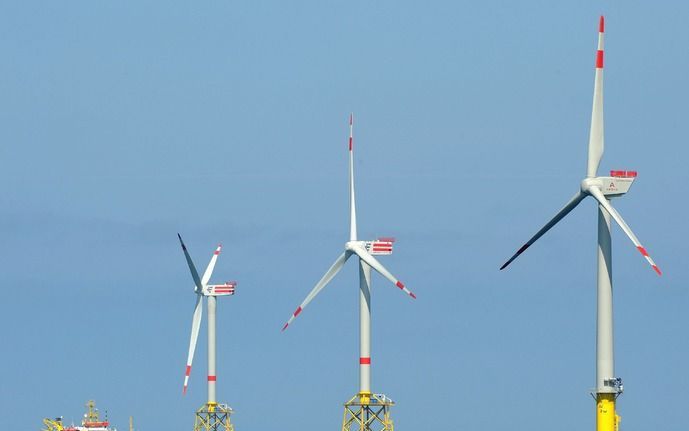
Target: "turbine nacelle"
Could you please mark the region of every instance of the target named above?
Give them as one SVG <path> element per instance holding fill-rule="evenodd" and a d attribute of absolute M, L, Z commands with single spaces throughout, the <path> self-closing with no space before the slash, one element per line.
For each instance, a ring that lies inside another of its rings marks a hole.
<path fill-rule="evenodd" d="M 222 284 L 206 285 L 203 295 L 206 296 L 225 296 L 234 295 L 237 284 L 237 281 L 229 281 Z"/>
<path fill-rule="evenodd" d="M 392 254 L 393 250 L 393 244 L 396 240 L 394 238 L 384 237 L 373 241 L 366 241 L 365 247 L 368 252 L 372 255 L 388 255 Z"/>
<path fill-rule="evenodd" d="M 362 249 L 371 255 L 390 255 L 393 251 L 393 244 L 396 240 L 393 238 L 386 238 L 380 238 L 376 240 L 361 240 L 349 241 L 345 243 L 345 251 L 352 252 L 358 254 L 357 250 L 361 251 Z"/>
<path fill-rule="evenodd" d="M 611 172 L 611 176 L 603 176 L 591 178 L 585 178 L 580 184 L 581 192 L 587 195 L 591 195 L 590 189 L 594 187 L 601 191 L 607 198 L 621 197 L 628 192 L 637 175 L 637 171 L 619 171 L 613 170 Z"/>

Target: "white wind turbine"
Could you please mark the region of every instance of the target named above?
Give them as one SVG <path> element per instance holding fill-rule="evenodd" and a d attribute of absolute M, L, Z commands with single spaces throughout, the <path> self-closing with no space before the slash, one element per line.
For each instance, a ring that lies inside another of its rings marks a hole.
<path fill-rule="evenodd" d="M 617 223 L 659 276 L 661 271 L 618 212 L 611 204 L 610 199 L 624 195 L 629 189 L 636 177 L 636 171 L 612 171 L 610 176 L 597 176 L 597 172 L 604 150 L 603 115 L 603 58 L 604 18 L 600 16 L 598 46 L 596 58 L 595 80 L 586 177 L 581 181 L 580 189 L 568 203 L 542 228 L 513 255 L 500 269 L 502 270 L 570 212 L 584 199 L 590 195 L 598 202 L 598 264 L 597 287 L 597 315 L 596 386 L 595 391 L 598 411 L 597 418 L 598 430 L 614 431 L 618 419 L 615 412 L 615 400 L 623 389 L 621 379 L 614 376 L 613 345 L 612 276 L 611 257 L 611 218 Z"/>
<path fill-rule="evenodd" d="M 371 295 L 371 267 L 413 298 L 417 298 L 405 285 L 390 273 L 373 255 L 388 255 L 392 253 L 394 239 L 386 238 L 370 241 L 359 240 L 357 236 L 356 208 L 355 201 L 353 161 L 353 115 L 350 115 L 349 158 L 349 189 L 350 211 L 350 236 L 349 241 L 345 243 L 344 251 L 311 291 L 282 328 L 283 332 L 292 322 L 341 269 L 349 258 L 355 255 L 359 258 L 360 312 L 360 353 L 359 366 L 360 374 L 359 395 L 365 403 L 371 394 Z"/>
<path fill-rule="evenodd" d="M 208 284 L 222 247 L 218 245 L 211 258 L 202 278 L 199 278 L 198 272 L 180 235 L 178 234 L 179 240 L 181 245 L 194 282 L 194 288 L 197 298 L 193 316 L 190 342 L 184 380 L 183 393 L 186 393 L 202 317 L 202 297 L 207 298 L 208 316 L 208 374 L 207 378 L 208 386 L 208 405 L 217 404 L 216 396 L 216 297 L 234 295 L 237 282 L 231 281 L 220 285 Z"/>

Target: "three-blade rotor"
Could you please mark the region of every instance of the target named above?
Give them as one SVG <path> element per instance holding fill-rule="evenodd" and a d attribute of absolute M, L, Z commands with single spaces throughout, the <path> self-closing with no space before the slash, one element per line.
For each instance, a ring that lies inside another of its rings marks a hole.
<path fill-rule="evenodd" d="M 586 177 L 581 183 L 580 189 L 558 213 L 530 239 L 507 261 L 500 268 L 501 270 L 505 268 L 535 242 L 568 214 L 583 200 L 588 196 L 593 197 L 601 207 L 605 209 L 622 229 L 643 256 L 657 273 L 661 276 L 661 272 L 633 232 L 622 218 L 618 211 L 614 209 L 603 191 L 605 186 L 604 181 L 607 177 L 598 177 L 597 172 L 604 150 L 603 103 L 603 57 L 604 19 L 601 15 L 599 26 L 599 35 L 597 51 L 591 125 L 588 149 L 588 160 Z"/>
<path fill-rule="evenodd" d="M 350 132 L 348 141 L 349 155 L 349 191 L 350 213 L 350 239 L 345 245 L 345 250 L 335 261 L 311 291 L 293 313 L 282 329 L 284 331 L 292 322 L 304 309 L 325 287 L 335 276 L 339 272 L 346 262 L 352 255 L 356 255 L 360 260 L 364 262 L 381 275 L 386 278 L 411 297 L 415 299 L 417 297 L 411 291 L 366 250 L 366 241 L 361 241 L 357 239 L 356 205 L 354 186 L 353 153 L 353 113 L 349 119 Z"/>

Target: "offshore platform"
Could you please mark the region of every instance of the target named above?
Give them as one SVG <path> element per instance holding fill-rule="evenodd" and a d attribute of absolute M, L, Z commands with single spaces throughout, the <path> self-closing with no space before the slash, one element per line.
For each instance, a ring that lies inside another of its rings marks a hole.
<path fill-rule="evenodd" d="M 105 419 L 101 420 L 98 409 L 95 406 L 95 401 L 89 400 L 86 405 L 87 410 L 81 422 L 81 426 L 72 425 L 66 426 L 63 423 L 63 417 L 58 417 L 53 419 L 47 418 L 43 420 L 44 427 L 42 431 L 116 431 L 115 429 L 110 427 L 110 424 L 107 418 L 107 412 Z M 130 431 L 132 431 L 132 421 L 130 417 Z"/>

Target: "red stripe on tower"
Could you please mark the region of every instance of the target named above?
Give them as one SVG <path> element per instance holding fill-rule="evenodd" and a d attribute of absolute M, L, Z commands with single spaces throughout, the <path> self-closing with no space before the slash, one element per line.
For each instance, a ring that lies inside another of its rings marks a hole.
<path fill-rule="evenodd" d="M 369 357 L 360 357 L 360 361 L 359 361 L 361 365 L 370 365 L 371 363 L 371 358 Z"/>
<path fill-rule="evenodd" d="M 213 375 L 209 375 L 207 379 L 210 382 L 216 382 L 217 378 L 217 377 Z"/>

